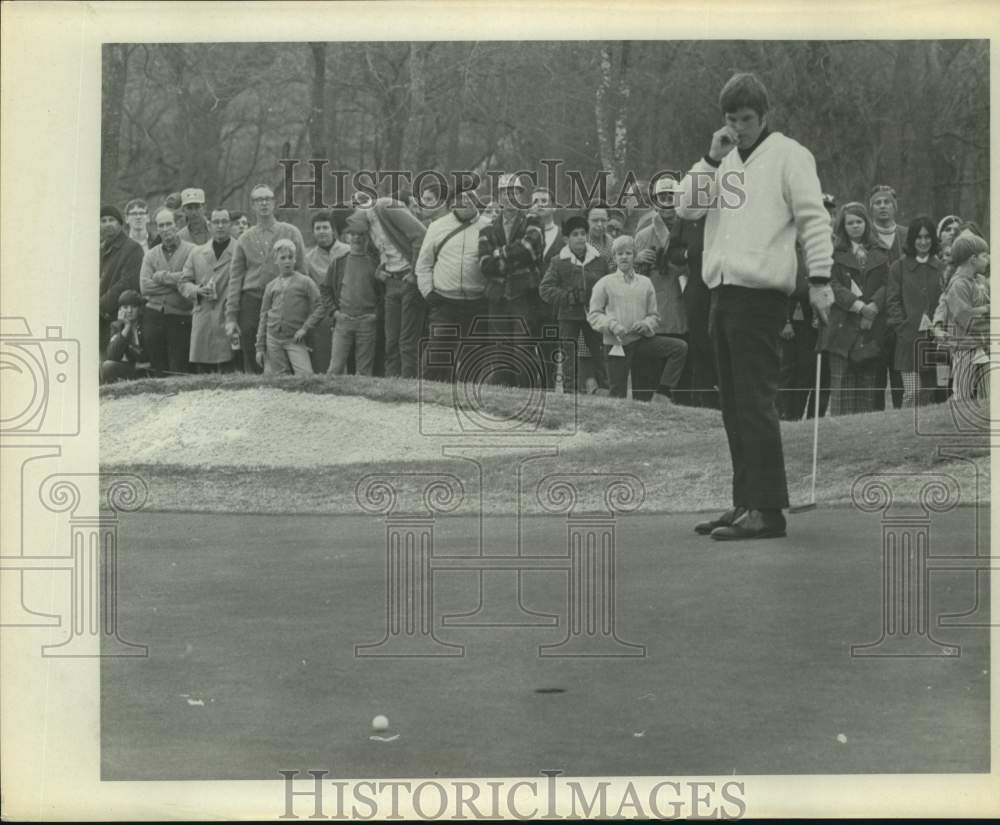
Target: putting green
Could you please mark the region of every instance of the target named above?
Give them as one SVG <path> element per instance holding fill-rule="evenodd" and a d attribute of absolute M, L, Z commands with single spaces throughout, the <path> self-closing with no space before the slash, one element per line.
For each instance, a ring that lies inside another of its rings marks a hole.
<path fill-rule="evenodd" d="M 931 628 L 936 640 L 960 649 L 960 655 L 922 658 L 851 657 L 851 645 L 876 641 L 881 633 L 881 526 L 879 516 L 825 508 L 790 519 L 788 539 L 724 545 L 692 534 L 693 516 L 629 516 L 618 521 L 617 632 L 623 641 L 645 645 L 645 656 L 630 658 L 544 658 L 537 646 L 561 641 L 566 626 L 484 627 L 441 626 L 441 615 L 475 611 L 481 594 L 476 572 L 435 573 L 434 631 L 443 642 L 465 646 L 462 657 L 404 659 L 355 656 L 355 645 L 377 642 L 385 635 L 385 526 L 377 517 L 136 514 L 124 517 L 120 532 L 120 625 L 123 638 L 150 646 L 148 659 L 104 659 L 101 673 L 103 780 L 276 779 L 280 770 L 326 769 L 332 777 L 515 776 L 559 769 L 570 775 L 626 775 L 973 772 L 989 771 L 989 654 L 986 628 Z M 936 556 L 974 553 L 976 510 L 964 508 L 933 518 L 930 549 Z M 931 615 L 969 610 L 976 603 L 976 577 L 966 569 L 932 575 Z M 533 611 L 564 615 L 568 578 L 563 571 L 523 573 L 522 603 Z M 435 555 L 475 555 L 480 524 L 471 517 L 439 519 L 435 527 Z M 566 553 L 566 526 L 563 517 L 537 517 L 522 522 L 525 555 Z M 515 573 L 491 574 L 490 597 L 514 594 Z M 389 717 L 388 743 L 372 740 L 371 720 L 379 713 Z M 506 616 L 532 621 L 512 600 L 490 603 Z M 510 521 L 487 519 L 487 535 L 500 536 Z M 979 512 L 980 540 L 988 543 L 986 512 Z"/>

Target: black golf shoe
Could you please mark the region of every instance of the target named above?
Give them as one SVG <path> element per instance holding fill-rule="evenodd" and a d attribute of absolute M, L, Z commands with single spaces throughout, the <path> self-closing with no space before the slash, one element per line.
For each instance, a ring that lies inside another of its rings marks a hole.
<path fill-rule="evenodd" d="M 723 541 L 731 541 L 753 539 L 777 538 L 786 536 L 786 522 L 780 511 L 772 511 L 748 510 L 730 525 L 719 526 L 711 531 L 711 537 L 716 540 Z"/>
<path fill-rule="evenodd" d="M 710 535 L 716 528 L 730 526 L 746 512 L 746 508 L 742 507 L 734 507 L 715 519 L 707 521 L 701 522 L 695 525 L 695 532 L 700 535 Z"/>

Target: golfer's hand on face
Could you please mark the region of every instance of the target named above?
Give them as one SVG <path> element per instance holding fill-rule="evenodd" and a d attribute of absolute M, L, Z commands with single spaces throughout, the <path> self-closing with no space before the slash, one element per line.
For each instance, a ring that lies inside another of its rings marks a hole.
<path fill-rule="evenodd" d="M 717 130 L 713 135 L 709 155 L 714 161 L 720 161 L 736 147 L 738 143 L 738 136 L 735 130 L 730 125 L 726 125 Z"/>
<path fill-rule="evenodd" d="M 829 321 L 829 311 L 834 302 L 834 296 L 833 291 L 829 284 L 822 285 L 811 285 L 809 289 L 809 301 L 819 319 L 826 325 Z"/>

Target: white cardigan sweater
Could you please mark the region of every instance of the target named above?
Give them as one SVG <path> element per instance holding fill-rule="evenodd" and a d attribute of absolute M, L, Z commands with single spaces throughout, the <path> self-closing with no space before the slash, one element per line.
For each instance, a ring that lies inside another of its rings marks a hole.
<path fill-rule="evenodd" d="M 829 279 L 832 262 L 831 229 L 812 154 L 797 142 L 777 132 L 772 132 L 756 148 L 744 164 L 735 148 L 727 154 L 716 169 L 703 158 L 696 163 L 682 181 L 678 199 L 677 215 L 694 221 L 707 214 L 703 263 L 703 280 L 710 289 L 724 284 L 778 290 L 790 295 L 795 289 L 797 264 L 795 250 L 796 236 L 802 241 L 809 277 Z"/>

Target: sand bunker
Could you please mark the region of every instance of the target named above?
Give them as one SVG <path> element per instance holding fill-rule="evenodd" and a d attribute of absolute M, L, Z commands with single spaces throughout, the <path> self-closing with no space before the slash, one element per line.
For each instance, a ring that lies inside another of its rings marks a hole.
<path fill-rule="evenodd" d="M 383 403 L 357 397 L 288 392 L 271 388 L 235 391 L 192 391 L 169 395 L 144 395 L 102 400 L 100 411 L 100 461 L 103 466 L 149 464 L 215 467 L 307 467 L 364 463 L 407 462 L 441 458 L 442 446 L 469 443 L 471 434 L 462 432 L 452 408 L 412 403 Z M 497 448 L 485 448 L 482 453 L 501 452 L 512 443 L 559 445 L 560 449 L 582 447 L 613 436 L 555 431 L 518 436 L 491 439 Z"/>

